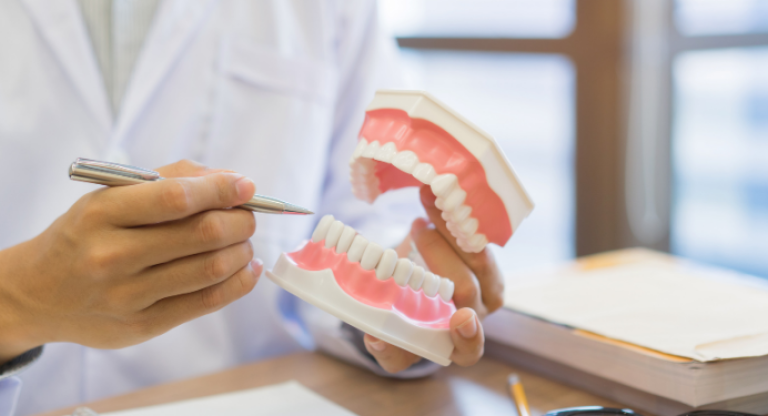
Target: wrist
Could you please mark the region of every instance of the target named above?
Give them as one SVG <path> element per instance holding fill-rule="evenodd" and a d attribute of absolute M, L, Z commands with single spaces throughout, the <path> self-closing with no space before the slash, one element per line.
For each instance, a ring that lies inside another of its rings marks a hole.
<path fill-rule="evenodd" d="M 0 366 L 30 350 L 45 343 L 41 340 L 36 340 L 33 336 L 33 325 L 28 324 L 25 318 L 28 314 L 25 310 L 24 303 L 16 293 L 14 282 L 20 279 L 30 279 L 29 273 L 23 273 L 25 256 L 18 251 L 22 251 L 20 245 L 0 251 Z"/>
<path fill-rule="evenodd" d="M 14 310 L 13 306 L 13 302 L 7 302 L 7 294 L 0 285 L 0 365 L 4 364 L 24 353 L 42 344 L 34 343 L 26 333 L 25 325 L 18 317 L 18 311 Z"/>

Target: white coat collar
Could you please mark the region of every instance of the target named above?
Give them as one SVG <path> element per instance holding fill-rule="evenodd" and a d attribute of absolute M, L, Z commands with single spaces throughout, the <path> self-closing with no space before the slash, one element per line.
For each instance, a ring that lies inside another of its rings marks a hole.
<path fill-rule="evenodd" d="M 109 101 L 85 25 L 75 0 L 23 0 L 44 39 L 50 46 L 71 82 L 105 132 L 105 138 L 112 136 L 112 147 L 122 146 L 132 126 L 137 120 L 144 107 L 208 14 L 217 0 L 164 0 L 159 7 L 131 77 L 118 120 L 114 126 Z"/>
<path fill-rule="evenodd" d="M 28 12 L 31 16 L 43 38 L 49 45 L 60 63 L 67 77 L 78 92 L 104 132 L 106 138 L 111 130 L 112 120 L 110 106 L 101 74 L 92 49 L 84 23 L 78 7 L 74 0 L 23 0 Z"/>
<path fill-rule="evenodd" d="M 173 65 L 189 43 L 191 39 L 205 19 L 211 12 L 218 0 L 166 0 L 161 3 L 136 64 L 131 77 L 114 133 L 114 145 L 121 146 L 128 136 L 132 126 L 137 120 L 148 101 L 167 75 Z"/>

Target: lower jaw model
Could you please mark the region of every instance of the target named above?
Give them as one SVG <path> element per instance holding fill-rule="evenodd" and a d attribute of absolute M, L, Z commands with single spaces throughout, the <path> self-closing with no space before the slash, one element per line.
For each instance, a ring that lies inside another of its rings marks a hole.
<path fill-rule="evenodd" d="M 479 253 L 491 242 L 503 247 L 520 224 L 533 208 L 533 204 L 502 151 L 493 138 L 426 93 L 415 91 L 379 91 L 367 109 L 358 144 L 350 160 L 350 180 L 354 195 L 372 204 L 380 194 L 395 189 L 412 186 L 429 186 L 436 197 L 435 203 L 458 247 L 465 252 Z M 319 223 L 310 240 L 295 252 L 282 254 L 272 271 L 266 273 L 269 278 L 286 290 L 357 328 L 390 343 L 442 365 L 448 365 L 454 347 L 449 332 L 449 321 L 456 309 L 452 300 L 454 285 L 451 280 L 437 276 L 373 242 L 369 242 L 353 229 L 326 215 Z"/>
<path fill-rule="evenodd" d="M 456 309 L 452 300 L 454 285 L 451 280 L 435 275 L 405 258 L 398 259 L 396 252 L 369 241 L 350 227 L 328 215 L 320 221 L 310 240 L 295 252 L 282 254 L 272 271 L 265 272 L 269 278 L 286 290 L 357 328 L 378 338 L 442 365 L 448 365 L 454 347 L 449 334 L 449 321 Z"/>

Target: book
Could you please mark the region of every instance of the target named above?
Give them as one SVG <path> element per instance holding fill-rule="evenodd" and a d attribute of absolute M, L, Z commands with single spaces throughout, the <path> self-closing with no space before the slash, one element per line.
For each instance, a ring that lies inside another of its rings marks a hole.
<path fill-rule="evenodd" d="M 509 276 L 505 292 L 505 307 L 487 318 L 485 324 L 487 338 L 497 345 L 491 349 L 502 358 L 516 359 L 510 351 L 529 356 L 524 362 L 540 361 L 541 366 L 570 373 L 567 382 L 646 411 L 672 416 L 690 409 L 715 408 L 765 414 L 768 410 L 768 283 L 760 279 L 691 263 L 668 255 L 640 249 L 630 249 L 583 258 L 570 265 L 539 273 Z M 636 403 L 627 402 L 630 397 L 637 397 Z M 508 352 L 499 346 L 508 346 Z"/>

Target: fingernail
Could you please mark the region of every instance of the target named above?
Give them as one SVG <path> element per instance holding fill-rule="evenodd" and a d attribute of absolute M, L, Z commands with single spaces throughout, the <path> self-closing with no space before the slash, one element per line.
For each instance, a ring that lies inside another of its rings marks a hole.
<path fill-rule="evenodd" d="M 260 259 L 256 258 L 251 261 L 251 265 L 253 272 L 253 273 L 256 277 L 260 277 L 261 273 L 262 274 L 264 262 Z"/>
<path fill-rule="evenodd" d="M 376 341 L 372 341 L 368 340 L 366 341 L 369 346 L 374 350 L 380 352 L 384 350 L 386 346 L 386 344 L 382 341 L 377 339 Z"/>
<path fill-rule="evenodd" d="M 250 199 L 255 192 L 255 184 L 250 178 L 246 177 L 239 178 L 236 183 L 236 187 L 239 200 Z"/>
<path fill-rule="evenodd" d="M 430 224 L 430 223 L 427 219 L 421 218 L 416 218 L 412 224 L 411 233 L 412 237 L 413 236 L 420 231 L 427 228 Z"/>
<path fill-rule="evenodd" d="M 474 337 L 477 333 L 477 324 L 475 316 L 473 316 L 459 326 L 458 326 L 457 330 L 462 337 L 468 339 Z"/>

